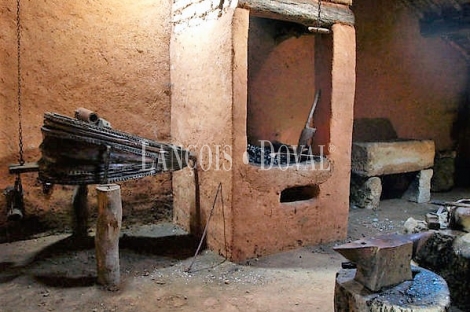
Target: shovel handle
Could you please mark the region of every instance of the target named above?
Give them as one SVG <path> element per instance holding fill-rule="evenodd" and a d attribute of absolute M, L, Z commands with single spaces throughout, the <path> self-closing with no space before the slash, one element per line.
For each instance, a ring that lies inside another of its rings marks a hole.
<path fill-rule="evenodd" d="M 321 94 L 321 89 L 320 89 L 316 92 L 314 102 L 311 109 L 307 120 L 306 125 L 305 127 L 308 128 L 310 124 L 313 117 L 314 112 L 319 101 Z"/>

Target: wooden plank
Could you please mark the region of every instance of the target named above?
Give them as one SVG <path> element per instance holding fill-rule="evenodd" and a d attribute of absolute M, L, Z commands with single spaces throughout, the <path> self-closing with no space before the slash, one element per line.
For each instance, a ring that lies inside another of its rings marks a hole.
<path fill-rule="evenodd" d="M 450 206 L 461 207 L 470 208 L 470 204 L 464 203 L 455 202 L 449 201 L 441 201 L 433 200 L 429 202 L 430 204 L 446 206 Z"/>
<path fill-rule="evenodd" d="M 318 22 L 318 2 L 308 2 L 301 0 L 240 0 L 237 7 L 241 8 L 248 9 L 253 16 L 275 19 L 299 23 L 308 26 L 315 26 L 328 27 L 336 23 L 340 23 L 350 25 L 354 25 L 355 21 L 354 15 L 348 6 L 329 3 L 327 2 L 321 2 L 321 18 Z"/>
<path fill-rule="evenodd" d="M 26 163 L 22 165 L 20 164 L 13 164 L 9 166 L 9 172 L 10 174 L 14 174 L 30 172 L 37 172 L 39 171 L 39 167 L 37 162 L 34 162 L 30 163 Z"/>

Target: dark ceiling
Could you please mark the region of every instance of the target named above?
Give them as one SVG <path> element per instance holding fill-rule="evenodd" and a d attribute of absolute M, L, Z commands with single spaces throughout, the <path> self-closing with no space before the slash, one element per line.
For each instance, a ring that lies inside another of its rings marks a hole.
<path fill-rule="evenodd" d="M 401 0 L 406 6 L 410 8 L 418 15 L 420 22 L 421 34 L 426 37 L 439 36 L 460 51 L 467 61 L 470 61 L 470 0 Z"/>

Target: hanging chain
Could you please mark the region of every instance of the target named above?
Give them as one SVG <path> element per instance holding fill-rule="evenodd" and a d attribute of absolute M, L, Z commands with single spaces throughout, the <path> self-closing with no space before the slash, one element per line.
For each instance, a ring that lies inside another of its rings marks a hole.
<path fill-rule="evenodd" d="M 317 25 L 319 27 L 321 27 L 321 0 L 318 0 L 318 10 Z"/>
<path fill-rule="evenodd" d="M 17 16 L 16 20 L 17 26 L 16 30 L 17 32 L 17 76 L 18 82 L 17 80 L 18 88 L 17 96 L 18 112 L 18 123 L 19 145 L 19 161 L 20 165 L 24 165 L 25 162 L 23 156 L 23 147 L 22 124 L 22 116 L 21 93 L 21 36 L 20 12 L 20 0 L 17 0 Z"/>

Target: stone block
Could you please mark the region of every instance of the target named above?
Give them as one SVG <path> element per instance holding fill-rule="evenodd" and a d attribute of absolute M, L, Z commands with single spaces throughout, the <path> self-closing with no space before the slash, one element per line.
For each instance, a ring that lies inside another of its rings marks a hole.
<path fill-rule="evenodd" d="M 381 181 L 379 177 L 372 177 L 364 179 L 364 178 L 353 175 L 351 178 L 350 201 L 351 205 L 360 208 L 372 209 L 374 210 L 378 208 L 382 191 L 382 185 Z"/>
<path fill-rule="evenodd" d="M 448 152 L 442 152 L 436 153 L 436 155 L 433 168 L 434 172 L 431 182 L 431 191 L 436 192 L 442 192 L 451 190 L 453 188 L 454 184 L 455 162 L 456 154 L 455 150 Z"/>
<path fill-rule="evenodd" d="M 452 219 L 451 224 L 452 228 L 454 228 L 462 230 L 466 232 L 470 232 L 470 208 L 458 207 L 452 212 Z"/>
<path fill-rule="evenodd" d="M 431 179 L 433 175 L 433 169 L 425 169 L 427 170 L 422 170 L 417 174 L 415 179 L 413 180 L 408 189 L 403 196 L 403 198 L 414 202 L 420 203 L 424 203 L 429 201 L 431 197 L 430 189 L 431 187 Z"/>
<path fill-rule="evenodd" d="M 353 173 L 367 177 L 418 171 L 432 167 L 434 162 L 435 146 L 433 140 L 399 140 L 387 142 L 352 142 L 352 160 L 351 169 Z"/>

